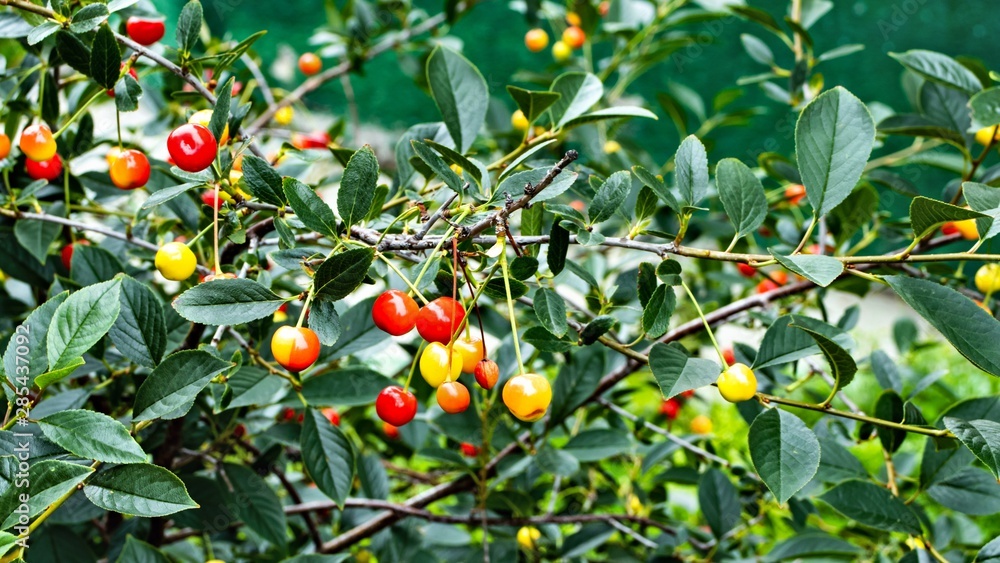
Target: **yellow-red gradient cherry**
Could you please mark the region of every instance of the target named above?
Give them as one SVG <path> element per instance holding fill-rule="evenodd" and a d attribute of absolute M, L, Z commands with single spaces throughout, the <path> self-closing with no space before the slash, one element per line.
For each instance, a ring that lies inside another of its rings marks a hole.
<path fill-rule="evenodd" d="M 122 152 L 110 167 L 110 176 L 114 185 L 120 189 L 131 190 L 145 186 L 149 179 L 151 170 L 147 157 L 140 151 L 133 149 L 129 149 Z"/>
<path fill-rule="evenodd" d="M 271 348 L 272 354 L 278 363 L 290 371 L 299 372 L 309 367 L 319 358 L 320 348 L 320 342 L 315 332 L 308 328 L 303 327 L 283 326 L 275 331 L 271 341 Z"/>

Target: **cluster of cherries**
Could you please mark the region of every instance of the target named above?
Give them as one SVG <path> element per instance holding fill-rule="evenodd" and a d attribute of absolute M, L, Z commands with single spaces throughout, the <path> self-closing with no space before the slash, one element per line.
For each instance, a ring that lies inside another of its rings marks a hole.
<path fill-rule="evenodd" d="M 570 11 L 566 16 L 566 25 L 559 40 L 552 45 L 552 57 L 558 62 L 567 61 L 572 55 L 573 51 L 581 48 L 586 44 L 587 38 L 586 32 L 581 28 L 582 21 L 579 15 Z M 542 28 L 533 28 L 526 33 L 524 39 L 525 46 L 529 51 L 537 53 L 546 48 L 549 43 L 549 34 Z M 607 15 L 610 6 L 608 2 L 602 2 L 599 6 L 599 12 L 602 17 Z"/>
<path fill-rule="evenodd" d="M 378 328 L 393 336 L 405 335 L 415 328 L 419 334 L 427 343 L 418 361 L 421 376 L 431 387 L 436 388 L 437 404 L 448 414 L 463 413 L 470 405 L 470 390 L 458 380 L 462 373 L 472 374 L 480 387 L 487 390 L 493 389 L 499 379 L 499 367 L 493 360 L 486 358 L 483 340 L 471 334 L 457 335 L 466 319 L 466 311 L 460 302 L 450 297 L 439 297 L 420 307 L 405 291 L 389 290 L 380 295 L 373 304 L 372 318 Z M 502 394 L 503 401 L 514 416 L 523 421 L 536 421 L 546 414 L 552 395 L 551 387 L 546 378 L 537 374 L 524 373 L 513 376 L 505 385 Z M 376 412 L 383 421 L 395 427 L 403 426 L 413 419 L 417 411 L 417 397 L 406 388 L 394 385 L 382 390 L 376 399 Z"/>

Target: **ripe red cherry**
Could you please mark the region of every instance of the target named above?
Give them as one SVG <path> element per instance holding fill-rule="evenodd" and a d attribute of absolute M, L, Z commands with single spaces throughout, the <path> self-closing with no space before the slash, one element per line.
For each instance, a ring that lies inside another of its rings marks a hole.
<path fill-rule="evenodd" d="M 414 417 L 417 411 L 417 399 L 413 393 L 397 386 L 390 386 L 383 389 L 377 397 L 375 402 L 376 412 L 380 419 L 396 427 L 402 426 L 410 422 Z"/>
<path fill-rule="evenodd" d="M 732 348 L 726 348 L 722 350 L 722 354 L 726 362 L 727 366 L 730 366 L 736 363 L 734 352 Z"/>
<path fill-rule="evenodd" d="M 754 277 L 756 274 L 756 269 L 748 264 L 742 263 L 738 263 L 737 266 L 739 273 L 745 277 L 750 278 Z"/>
<path fill-rule="evenodd" d="M 61 159 L 57 153 L 50 159 L 43 161 L 35 161 L 30 159 L 26 159 L 25 169 L 28 176 L 35 180 L 43 179 L 48 181 L 52 181 L 56 179 L 61 175 L 63 168 Z"/>
<path fill-rule="evenodd" d="M 136 71 L 134 67 L 129 69 L 128 74 L 134 79 L 138 79 Z M 110 97 L 115 97 L 114 89 L 110 89 L 105 92 Z M 125 63 L 123 62 L 120 67 L 120 69 L 125 69 Z"/>
<path fill-rule="evenodd" d="M 398 440 L 400 436 L 399 430 L 397 426 L 392 425 L 387 422 L 383 422 L 383 431 L 387 438 L 391 440 Z"/>
<path fill-rule="evenodd" d="M 71 270 L 71 261 L 76 245 L 90 245 L 89 241 L 85 239 L 80 239 L 74 243 L 65 245 L 61 250 L 60 254 L 62 263 L 67 270 Z"/>
<path fill-rule="evenodd" d="M 247 431 L 245 424 L 240 424 L 234 428 L 233 432 L 233 436 L 237 438 L 241 438 L 246 435 Z"/>
<path fill-rule="evenodd" d="M 340 426 L 340 417 L 338 412 L 333 408 L 325 408 L 320 411 L 334 426 Z"/>
<path fill-rule="evenodd" d="M 295 418 L 296 414 L 294 409 L 290 407 L 286 407 L 282 413 L 282 417 L 284 421 L 291 421 Z"/>
<path fill-rule="evenodd" d="M 328 133 L 324 132 L 315 132 L 304 134 L 293 134 L 291 140 L 293 146 L 300 150 L 311 149 L 325 149 L 330 144 L 331 139 Z"/>
<path fill-rule="evenodd" d="M 692 398 L 695 394 L 695 392 L 692 388 L 692 390 L 688 390 L 681 393 L 681 395 L 684 399 L 688 399 Z"/>
<path fill-rule="evenodd" d="M 168 152 L 178 168 L 188 172 L 198 172 L 209 167 L 216 158 L 218 147 L 215 137 L 208 128 L 198 124 L 187 123 L 176 128 L 169 136 L 167 140 Z"/>
<path fill-rule="evenodd" d="M 128 18 L 125 29 L 128 35 L 132 40 L 141 45 L 148 46 L 153 44 L 162 39 L 165 33 L 165 25 L 162 19 L 147 18 L 135 16 Z"/>
<path fill-rule="evenodd" d="M 372 317 L 375 325 L 384 332 L 394 336 L 401 336 L 411 331 L 414 327 L 419 311 L 417 303 L 403 291 L 392 289 L 383 293 L 375 300 L 372 310 Z"/>
<path fill-rule="evenodd" d="M 483 388 L 489 390 L 495 386 L 499 377 L 499 369 L 497 364 L 493 360 L 487 359 L 483 359 L 476 364 L 474 371 L 474 376 L 478 384 Z"/>
<path fill-rule="evenodd" d="M 133 149 L 129 149 L 122 152 L 110 167 L 109 175 L 114 185 L 123 190 L 131 190 L 145 186 L 149 179 L 151 170 L 147 157 L 140 151 Z"/>
<path fill-rule="evenodd" d="M 459 329 L 466 313 L 461 303 L 449 297 L 441 297 L 432 301 L 420 309 L 416 321 L 416 328 L 421 337 L 428 342 L 439 342 L 443 344 L 448 344 L 455 331 Z"/>
<path fill-rule="evenodd" d="M 460 443 L 460 448 L 463 455 L 467 457 L 476 457 L 479 453 L 479 448 L 471 443 L 465 442 Z"/>
<path fill-rule="evenodd" d="M 944 224 L 941 228 L 941 233 L 944 235 L 950 235 L 955 234 L 960 232 L 956 226 L 954 222 L 949 221 Z"/>
<path fill-rule="evenodd" d="M 666 400 L 661 404 L 660 413 L 664 415 L 668 420 L 672 421 L 676 419 L 679 413 L 682 404 L 675 398 L 671 398 Z"/>
<path fill-rule="evenodd" d="M 217 209 L 221 209 L 222 205 L 227 201 L 222 191 L 217 200 L 214 189 L 208 189 L 203 191 L 200 197 L 203 203 L 208 206 Z"/>

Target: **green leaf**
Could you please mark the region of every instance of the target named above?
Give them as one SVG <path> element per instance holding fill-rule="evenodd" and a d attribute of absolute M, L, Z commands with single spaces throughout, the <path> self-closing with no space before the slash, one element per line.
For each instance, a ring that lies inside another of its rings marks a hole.
<path fill-rule="evenodd" d="M 182 407 L 190 404 L 215 376 L 231 367 L 230 363 L 219 359 L 210 353 L 199 350 L 185 350 L 173 354 L 164 359 L 150 374 L 137 391 L 133 409 L 133 421 L 151 420 L 170 414 Z"/>
<path fill-rule="evenodd" d="M 117 275 L 124 272 L 124 267 L 115 255 L 102 248 L 90 245 L 75 245 L 71 265 L 71 276 L 73 280 L 82 286 L 87 286 L 111 280 Z"/>
<path fill-rule="evenodd" d="M 269 542 L 284 549 L 287 539 L 287 520 L 282 508 L 281 502 L 269 485 L 251 469 L 245 466 L 227 463 L 224 467 L 225 474 L 232 487 L 235 497 L 247 499 L 245 503 L 240 503 L 237 508 L 238 516 L 247 526 Z"/>
<path fill-rule="evenodd" d="M 530 124 L 537 119 L 561 97 L 560 93 L 547 91 L 532 91 L 509 85 L 506 88 L 508 92 L 527 119 Z"/>
<path fill-rule="evenodd" d="M 265 160 L 250 154 L 244 154 L 242 167 L 244 184 L 252 195 L 261 201 L 281 207 L 285 205 L 285 201 L 281 175 Z"/>
<path fill-rule="evenodd" d="M 843 273 L 845 268 L 843 263 L 839 260 L 830 256 L 801 254 L 783 256 L 773 249 L 769 249 L 772 256 L 783 266 L 792 272 L 802 276 L 822 287 L 827 287 Z"/>
<path fill-rule="evenodd" d="M 70 26 L 69 27 L 71 32 L 80 34 L 92 31 L 98 27 L 109 15 L 109 11 L 106 5 L 98 3 L 85 6 L 73 14 Z"/>
<path fill-rule="evenodd" d="M 920 523 L 911 508 L 885 488 L 874 483 L 860 480 L 847 480 L 818 497 L 843 515 L 866 526 L 886 531 L 907 533 L 918 536 L 921 531 Z"/>
<path fill-rule="evenodd" d="M 607 120 L 616 119 L 623 119 L 637 117 L 659 120 L 656 114 L 644 108 L 632 106 L 616 106 L 585 113 L 566 122 L 563 127 L 567 129 L 590 123 Z"/>
<path fill-rule="evenodd" d="M 973 420 L 969 421 L 951 417 L 945 417 L 944 422 L 946 427 L 978 458 L 982 461 L 998 480 L 1000 480 L 1000 423 L 989 420 Z"/>
<path fill-rule="evenodd" d="M 525 185 L 529 183 L 534 186 L 541 182 L 549 173 L 549 168 L 537 168 L 511 174 L 505 177 L 490 198 L 490 203 L 500 203 L 505 196 L 505 192 L 514 198 L 520 197 L 524 192 Z M 567 191 L 575 182 L 578 176 L 577 172 L 563 171 L 554 181 L 533 196 L 532 201 L 536 203 L 550 200 Z"/>
<path fill-rule="evenodd" d="M 895 59 L 905 67 L 930 81 L 963 91 L 971 95 L 982 90 L 982 84 L 974 73 L 947 55 L 927 50 L 912 50 L 902 53 L 889 52 L 889 56 Z"/>
<path fill-rule="evenodd" d="M 533 306 L 536 315 L 541 325 L 549 332 L 558 337 L 564 336 L 568 330 L 565 304 L 563 299 L 554 290 L 543 288 L 539 288 L 535 293 Z"/>
<path fill-rule="evenodd" d="M 714 537 L 721 538 L 740 522 L 741 507 L 738 492 L 727 476 L 717 469 L 711 467 L 702 474 L 698 484 L 698 499 L 701 512 L 708 523 Z"/>
<path fill-rule="evenodd" d="M 719 162 L 716 169 L 716 181 L 719 195 L 726 213 L 736 230 L 736 237 L 751 235 L 762 225 L 767 213 L 768 208 L 764 189 L 760 181 L 754 174 L 750 168 L 737 159 L 733 158 L 726 158 Z"/>
<path fill-rule="evenodd" d="M 451 136 L 460 152 L 467 152 L 484 123 L 489 103 L 489 95 L 486 81 L 475 66 L 459 53 L 439 45 L 432 52 L 427 61 L 427 82 L 434 100 L 441 114 Z"/>
<path fill-rule="evenodd" d="M 167 202 L 195 188 L 206 185 L 203 183 L 191 182 L 167 188 L 164 188 L 152 193 L 148 199 L 142 204 L 141 209 L 150 209 Z"/>
<path fill-rule="evenodd" d="M 686 207 L 697 206 L 707 193 L 709 179 L 706 149 L 700 140 L 691 134 L 683 140 L 675 154 L 675 182 L 680 195 L 680 203 Z"/>
<path fill-rule="evenodd" d="M 755 61 L 763 65 L 770 66 L 774 65 L 774 56 L 767 44 L 755 36 L 745 33 L 740 35 L 740 39 L 745 51 Z"/>
<path fill-rule="evenodd" d="M 356 248 L 335 255 L 325 260 L 317 269 L 314 278 L 314 289 L 327 299 L 335 301 L 345 298 L 357 289 L 364 280 L 374 260 L 374 248 Z"/>
<path fill-rule="evenodd" d="M 652 294 L 648 302 L 644 307 L 641 321 L 642 327 L 648 338 L 657 339 L 664 335 L 669 329 L 669 323 L 676 306 L 676 295 L 672 286 L 666 285 L 659 285 Z"/>
<path fill-rule="evenodd" d="M 910 205 L 910 219 L 912 228 L 917 238 L 922 238 L 936 230 L 943 224 L 950 221 L 958 221 L 986 217 L 986 215 L 970 209 L 949 204 L 921 196 L 914 198 Z"/>
<path fill-rule="evenodd" d="M 631 188 L 631 175 L 626 171 L 620 171 L 613 174 L 601 185 L 588 208 L 588 213 L 591 218 L 591 224 L 596 224 L 610 219 L 621 206 L 627 197 Z"/>
<path fill-rule="evenodd" d="M 308 317 L 308 326 L 316 332 L 321 344 L 325 346 L 333 346 L 339 338 L 342 332 L 342 326 L 334 302 L 325 298 L 321 298 L 314 301 Z"/>
<path fill-rule="evenodd" d="M 162 552 L 152 545 L 137 539 L 130 534 L 126 538 L 125 544 L 121 551 L 116 563 L 169 563 L 169 560 Z"/>
<path fill-rule="evenodd" d="M 276 399 L 278 394 L 284 388 L 285 380 L 275 377 L 266 370 L 251 366 L 243 366 L 236 373 L 229 377 L 227 382 L 233 393 L 232 400 L 227 404 L 228 409 L 250 406 L 262 406 L 272 404 Z"/>
<path fill-rule="evenodd" d="M 538 260 L 532 256 L 524 255 L 515 257 L 511 262 L 509 268 L 510 275 L 515 279 L 520 281 L 524 281 L 534 277 L 538 269 Z"/>
<path fill-rule="evenodd" d="M 336 218 L 332 210 L 316 193 L 313 189 L 292 177 L 284 177 L 283 182 L 283 191 L 290 205 L 295 212 L 297 217 L 306 227 L 329 237 L 336 238 L 337 234 L 337 225 Z M 344 196 L 345 186 L 349 192 L 348 184 L 342 181 L 341 191 L 338 195 L 338 209 Z M 362 210 L 360 205 L 356 205 L 358 219 L 367 214 L 368 208 Z M 370 200 L 373 194 L 369 193 L 358 197 L 366 197 Z"/>
<path fill-rule="evenodd" d="M 969 515 L 984 516 L 1000 512 L 1000 488 L 995 478 L 985 471 L 976 467 L 966 467 L 955 474 L 935 484 L 927 489 L 928 496 L 947 508 Z"/>
<path fill-rule="evenodd" d="M 603 85 L 599 78 L 592 74 L 581 72 L 570 72 L 558 76 L 551 85 L 550 90 L 560 95 L 550 108 L 552 119 L 557 128 L 561 128 L 574 119 L 584 114 L 603 97 Z"/>
<path fill-rule="evenodd" d="M 127 464 L 113 467 L 102 471 L 93 476 L 84 487 L 84 492 L 89 500 L 99 507 L 114 512 L 144 517 L 166 516 L 180 511 L 199 507 L 188 494 L 184 485 L 178 477 L 168 470 L 158 466 L 149 464 Z"/>
<path fill-rule="evenodd" d="M 53 316 L 48 335 L 47 346 L 47 354 L 50 370 L 58 369 L 69 365 L 86 352 L 103 337 L 113 325 L 120 311 L 120 284 L 118 279 L 86 287 L 69 296 L 59 307 Z"/>
<path fill-rule="evenodd" d="M 632 167 L 633 174 L 646 186 L 650 188 L 662 202 L 675 212 L 680 212 L 680 206 L 673 193 L 671 193 L 662 179 L 656 176 L 640 165 L 636 165 Z"/>
<path fill-rule="evenodd" d="M 563 446 L 562 450 L 576 458 L 580 462 L 589 462 L 598 461 L 627 453 L 632 450 L 632 443 L 624 430 L 603 428 L 585 430 L 574 436 Z"/>
<path fill-rule="evenodd" d="M 190 0 L 183 8 L 178 18 L 176 33 L 176 42 L 179 50 L 183 52 L 190 52 L 198 42 L 199 36 L 201 31 L 203 18 L 203 9 L 201 3 L 197 0 Z"/>
<path fill-rule="evenodd" d="M 116 108 L 122 112 L 130 112 L 138 110 L 139 102 L 143 92 L 140 83 L 127 72 L 114 87 Z"/>
<path fill-rule="evenodd" d="M 23 247 L 43 266 L 46 262 L 49 248 L 62 232 L 62 225 L 56 223 L 27 219 L 17 220 L 14 226 L 14 234 L 19 244 Z"/>
<path fill-rule="evenodd" d="M 121 59 L 120 49 L 114 34 L 109 25 L 105 24 L 99 27 L 93 42 L 90 57 L 90 75 L 103 89 L 113 89 L 120 75 Z"/>
<path fill-rule="evenodd" d="M 87 466 L 58 460 L 47 459 L 39 462 L 32 462 L 25 475 L 22 467 L 17 474 L 11 475 L 13 484 L 20 482 L 19 486 L 9 488 L 5 496 L 12 499 L 26 493 L 31 495 L 27 500 L 28 510 L 19 514 L 15 513 L 10 515 L 4 523 L 4 527 L 9 527 L 15 524 L 20 516 L 34 516 L 41 513 L 69 490 L 73 490 L 93 473 L 93 469 Z"/>
<path fill-rule="evenodd" d="M 185 291 L 173 301 L 173 306 L 179 315 L 187 320 L 208 325 L 236 325 L 243 324 L 272 315 L 285 301 L 256 281 L 243 278 L 235 279 L 219 279 L 201 283 Z"/>
<path fill-rule="evenodd" d="M 1000 125 L 1000 87 L 993 87 L 977 93 L 971 97 L 968 104 L 971 109 L 971 113 L 975 122 L 978 127 L 987 127 Z"/>
<path fill-rule="evenodd" d="M 538 326 L 529 328 L 522 334 L 522 339 L 532 345 L 538 350 L 542 352 L 564 352 L 573 348 L 577 343 L 577 339 L 569 336 L 558 337 L 542 327 Z"/>
<path fill-rule="evenodd" d="M 378 180 L 379 170 L 378 160 L 370 146 L 366 145 L 354 152 L 346 167 L 337 196 L 337 210 L 348 229 L 352 226 L 362 221 L 368 214 L 371 208 Z"/>
<path fill-rule="evenodd" d="M 653 216 L 656 212 L 659 202 L 658 197 L 652 189 L 647 186 L 643 186 L 637 195 L 634 211 L 636 220 L 641 222 Z"/>
<path fill-rule="evenodd" d="M 848 479 L 857 478 L 863 479 L 868 478 L 868 474 L 864 466 L 852 452 L 831 438 L 820 438 L 821 455 L 817 478 L 823 482 L 830 483 L 838 483 Z"/>
<path fill-rule="evenodd" d="M 682 347 L 676 344 L 669 344 L 657 343 L 651 348 L 649 356 L 649 365 L 653 375 L 657 382 L 664 397 L 671 398 L 689 390 L 697 389 L 714 383 L 722 371 L 717 364 L 710 360 L 689 357 Z"/>
<path fill-rule="evenodd" d="M 818 96 L 801 112 L 795 129 L 795 145 L 798 164 L 808 198 L 817 216 L 826 215 L 850 195 L 861 176 L 875 142 L 875 126 L 871 114 L 862 102 L 844 88 L 838 86 Z"/>
<path fill-rule="evenodd" d="M 90 61 L 91 57 L 91 49 L 78 37 L 74 34 L 60 29 L 56 35 L 56 49 L 60 57 L 67 64 L 75 70 L 89 77 L 91 73 Z"/>
<path fill-rule="evenodd" d="M 119 351 L 134 363 L 153 368 L 161 359 L 166 347 L 166 328 L 162 306 L 154 293 L 146 286 L 129 277 L 123 277 L 121 287 L 121 311 L 109 334 Z"/>
<path fill-rule="evenodd" d="M 10 382 L 16 383 L 15 387 L 32 386 L 36 374 L 40 374 L 46 371 L 48 365 L 47 348 L 48 331 L 57 308 L 69 297 L 69 292 L 63 292 L 51 297 L 45 302 L 34 309 L 22 324 L 24 328 L 18 330 L 10 337 L 3 355 L 3 370 Z M 27 354 L 17 354 L 17 346 L 27 346 Z M 22 381 L 21 379 L 26 371 L 27 377 Z"/>
<path fill-rule="evenodd" d="M 558 224 L 558 221 L 554 221 L 550 231 L 549 245 L 546 258 L 549 269 L 553 275 L 558 275 L 565 267 L 569 244 L 569 231 Z"/>
<path fill-rule="evenodd" d="M 1000 349 L 993 346 L 983 346 L 982 343 L 1000 341 L 1000 322 L 967 297 L 956 291 L 934 282 L 902 275 L 896 275 L 883 278 L 900 297 L 933 326 L 964 356 L 974 365 L 980 369 L 995 376 L 1000 376 Z"/>
<path fill-rule="evenodd" d="M 587 324 L 580 333 L 580 341 L 584 346 L 589 345 L 595 342 L 602 336 L 614 328 L 618 321 L 613 316 L 607 315 L 597 316 Z"/>
<path fill-rule="evenodd" d="M 503 278 L 495 278 L 488 281 L 484 290 L 484 294 L 497 301 L 504 301 L 507 295 L 505 282 Z M 511 295 L 513 299 L 517 299 L 527 294 L 529 290 L 528 286 L 524 283 L 515 279 L 508 279 L 507 282 L 510 286 Z"/>
<path fill-rule="evenodd" d="M 447 186 L 455 192 L 459 194 L 464 193 L 464 180 L 456 174 L 439 154 L 433 150 L 426 144 L 416 140 L 412 140 L 411 144 L 415 153 L 438 177 Z"/>
<path fill-rule="evenodd" d="M 784 504 L 813 478 L 819 467 L 821 450 L 819 442 L 812 430 L 808 428 L 802 420 L 788 412 L 776 408 L 767 410 L 756 417 L 750 427 L 748 441 L 752 462 L 758 474 L 780 504 Z"/>
<path fill-rule="evenodd" d="M 59 381 L 72 374 L 78 368 L 82 366 L 86 363 L 83 357 L 78 357 L 71 360 L 64 366 L 44 373 L 37 376 L 34 381 L 35 385 L 40 389 L 44 389 L 50 385 Z"/>
<path fill-rule="evenodd" d="M 808 328 L 791 325 L 804 331 L 815 340 L 827 361 L 830 367 L 830 373 L 835 379 L 834 387 L 831 398 L 841 389 L 847 386 L 853 379 L 857 371 L 857 366 L 850 354 L 834 341 L 819 333 Z"/>
<path fill-rule="evenodd" d="M 342 508 L 351 490 L 355 474 L 355 454 L 350 441 L 338 427 L 330 422 L 319 410 L 312 408 L 307 409 L 300 438 L 303 463 L 319 489 Z"/>
<path fill-rule="evenodd" d="M 116 420 L 102 413 L 84 410 L 67 410 L 52 414 L 38 421 L 38 425 L 47 438 L 78 457 L 109 463 L 145 463 L 146 454 L 130 434 L 127 428 Z"/>
<path fill-rule="evenodd" d="M 545 474 L 549 474 L 564 477 L 570 477 L 580 469 L 580 465 L 577 459 L 567 452 L 547 444 L 538 449 L 534 457 L 534 461 L 538 469 Z"/>
<path fill-rule="evenodd" d="M 977 563 L 995 563 L 1000 562 L 1000 536 L 998 536 L 982 547 L 976 556 L 975 561 Z"/>
<path fill-rule="evenodd" d="M 853 339 L 845 331 L 813 318 L 797 315 L 785 315 L 775 320 L 765 333 L 758 350 L 752 367 L 755 369 L 788 363 L 809 356 L 822 352 L 812 338 L 799 328 L 805 328 L 829 338 L 843 348 L 851 348 L 854 344 Z"/>
<path fill-rule="evenodd" d="M 234 78 L 230 77 L 222 87 L 217 89 L 217 98 L 211 116 L 208 128 L 216 139 L 221 139 L 226 129 L 230 116 L 230 110 L 233 84 Z"/>
<path fill-rule="evenodd" d="M 1000 233 L 1000 189 L 983 184 L 972 182 L 962 182 L 963 194 L 967 202 L 973 210 L 983 213 L 986 217 L 976 218 L 977 230 L 982 240 L 987 240 Z"/>
<path fill-rule="evenodd" d="M 333 372 L 327 372 L 309 378 L 304 381 L 302 393 L 309 405 L 318 406 L 352 406 L 367 405 L 373 403 L 381 390 L 393 384 L 392 380 L 370 369 L 358 366 L 352 366 L 341 368 Z"/>
<path fill-rule="evenodd" d="M 583 349 L 571 355 L 571 362 L 562 365 L 555 380 L 553 387 L 553 398 L 550 415 L 553 420 L 559 420 L 573 411 L 578 407 L 592 394 L 605 371 L 606 360 L 604 347 L 597 346 Z"/>
<path fill-rule="evenodd" d="M 57 23 L 52 21 L 45 21 L 32 29 L 27 36 L 27 44 L 33 46 L 41 42 L 54 33 L 60 30 L 61 26 Z"/>
<path fill-rule="evenodd" d="M 878 123 L 877 128 L 879 132 L 884 134 L 934 138 L 942 140 L 964 148 L 965 144 L 965 137 L 959 132 L 930 118 L 918 115 L 904 115 L 889 116 Z"/>
<path fill-rule="evenodd" d="M 833 557 L 839 560 L 846 559 L 855 560 L 861 555 L 862 550 L 843 539 L 819 531 L 809 531 L 805 532 L 797 532 L 794 536 L 775 545 L 763 559 L 764 563 L 776 563 L 790 561 L 802 561 L 825 556 Z"/>

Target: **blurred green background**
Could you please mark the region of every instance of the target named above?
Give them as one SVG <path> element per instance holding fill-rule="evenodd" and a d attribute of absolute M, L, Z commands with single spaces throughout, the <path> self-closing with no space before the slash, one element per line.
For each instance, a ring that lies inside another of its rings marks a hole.
<path fill-rule="evenodd" d="M 933 1 L 927 0 L 841 0 L 811 29 L 817 54 L 851 43 L 863 44 L 866 50 L 819 66 L 827 86 L 843 85 L 867 103 L 878 101 L 904 112 L 909 109 L 900 85 L 901 67 L 886 53 L 920 48 L 981 58 L 988 64 L 996 62 L 995 34 L 997 22 L 988 17 L 996 9 L 996 0 Z M 673 81 L 698 91 L 708 108 L 718 90 L 734 86 L 737 78 L 766 70 L 747 55 L 739 41 L 740 33 L 752 33 L 765 41 L 775 53 L 779 63 L 788 68 L 791 55 L 781 42 L 761 28 L 735 19 L 691 25 L 691 30 L 713 41 L 699 52 L 688 50 L 666 61 L 629 88 L 629 92 L 642 95 L 662 118 L 657 122 L 637 120 L 627 125 L 627 135 L 640 140 L 661 163 L 677 148 L 678 136 L 662 109 L 655 104 L 656 94 Z M 522 38 L 530 25 L 504 1 L 488 0 L 477 6 L 453 28 L 452 34 L 464 41 L 464 52 L 483 72 L 495 95 L 513 110 L 513 104 L 502 89 L 518 70 L 544 71 L 554 69 L 549 50 L 534 54 L 524 48 Z M 278 3 L 255 0 L 204 0 L 205 16 L 215 30 L 239 40 L 263 28 L 269 33 L 255 44 L 265 61 L 274 61 L 284 45 L 297 54 L 310 49 L 310 39 L 317 27 L 326 23 L 323 0 L 288 0 Z M 362 121 L 400 130 L 418 122 L 440 119 L 432 100 L 401 70 L 397 54 L 389 52 L 366 64 L 364 76 L 351 76 Z M 776 126 L 789 117 L 789 108 L 764 96 L 758 85 L 745 86 L 746 96 L 736 103 L 738 107 L 761 106 L 767 111 L 753 119 L 750 129 L 730 129 L 714 136 L 715 157 L 732 155 L 747 159 L 749 151 L 778 150 L 789 153 L 792 145 L 791 133 L 776 133 Z M 343 115 L 346 101 L 340 82 L 334 81 L 309 97 L 309 106 Z M 788 0 L 762 0 L 747 3 L 781 19 L 788 10 Z M 152 1 L 174 23 L 183 3 L 173 0 Z M 433 14 L 443 9 L 443 2 L 416 1 L 415 5 Z M 291 81 L 274 80 L 274 85 L 291 89 L 302 76 L 296 70 Z M 168 23 L 168 42 L 174 33 Z M 772 138 L 777 147 L 764 146 Z M 294 65 L 294 58 L 286 58 L 287 65 Z"/>

